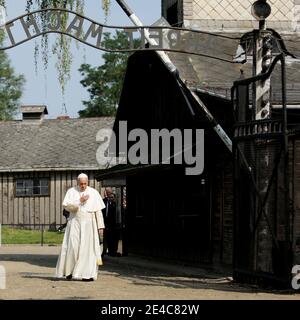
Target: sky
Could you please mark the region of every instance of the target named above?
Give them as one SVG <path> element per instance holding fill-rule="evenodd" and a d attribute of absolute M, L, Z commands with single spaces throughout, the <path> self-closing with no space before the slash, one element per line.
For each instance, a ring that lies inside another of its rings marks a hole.
<path fill-rule="evenodd" d="M 79 83 L 82 78 L 78 69 L 82 63 L 87 63 L 97 67 L 103 63 L 101 56 L 103 52 L 82 44 L 77 49 L 76 40 L 72 40 L 72 47 L 73 61 L 71 75 L 71 80 L 67 83 L 65 97 L 62 96 L 55 66 L 55 57 L 49 57 L 49 64 L 47 72 L 44 72 L 42 60 L 38 59 L 38 73 L 35 72 L 34 54 L 35 40 L 32 40 L 21 45 L 6 51 L 13 67 L 17 74 L 24 74 L 26 82 L 22 96 L 20 100 L 20 105 L 37 104 L 43 104 L 47 106 L 49 115 L 48 118 L 55 118 L 63 113 L 63 105 L 64 101 L 67 110 L 67 114 L 72 118 L 78 117 L 78 111 L 83 109 L 82 100 L 88 100 L 89 96 L 87 90 Z M 161 15 L 161 0 L 126 0 L 128 4 L 145 25 L 150 25 L 159 19 Z M 133 24 L 114 0 L 111 0 L 111 8 L 106 24 L 122 26 L 128 26 Z M 104 24 L 104 14 L 101 8 L 101 0 L 85 0 L 85 16 Z M 6 20 L 8 21 L 25 13 L 26 0 L 6 0 L 7 5 Z M 52 34 L 49 36 L 50 46 L 56 40 L 57 34 Z M 15 117 L 20 120 L 20 113 Z M 40 41 L 41 37 L 36 40 Z"/>

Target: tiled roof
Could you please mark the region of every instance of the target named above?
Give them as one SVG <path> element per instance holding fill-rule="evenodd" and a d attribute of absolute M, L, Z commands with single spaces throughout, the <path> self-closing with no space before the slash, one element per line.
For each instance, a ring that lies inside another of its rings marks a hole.
<path fill-rule="evenodd" d="M 96 153 L 100 143 L 96 141 L 97 132 L 101 129 L 106 128 L 112 128 L 114 120 L 112 117 L 104 117 L 100 118 L 70 119 L 65 120 L 49 119 L 34 122 L 28 121 L 0 121 L 0 134 L 1 138 L 0 147 L 0 171 L 28 171 L 33 170 L 92 169 L 97 169 L 101 168 L 96 159 Z"/>

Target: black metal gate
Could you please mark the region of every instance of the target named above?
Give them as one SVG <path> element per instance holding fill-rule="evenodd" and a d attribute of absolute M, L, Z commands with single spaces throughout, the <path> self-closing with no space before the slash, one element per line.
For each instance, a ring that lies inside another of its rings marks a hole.
<path fill-rule="evenodd" d="M 250 124 L 240 125 L 236 127 L 235 145 L 234 149 L 235 163 L 234 177 L 235 195 L 235 235 L 234 258 L 234 277 L 240 281 L 278 282 L 282 284 L 289 283 L 289 275 L 292 267 L 291 244 L 289 228 L 290 212 L 286 205 L 285 196 L 286 192 L 285 179 L 286 165 L 284 151 L 282 122 L 270 120 L 268 121 L 254 121 Z"/>
<path fill-rule="evenodd" d="M 236 102 L 237 116 L 238 120 L 242 120 L 236 124 L 234 134 L 234 203 L 235 207 L 234 238 L 234 252 L 233 271 L 234 279 L 240 282 L 248 282 L 260 284 L 270 284 L 280 286 L 288 286 L 290 282 L 290 275 L 292 266 L 291 217 L 289 189 L 288 136 L 287 126 L 284 70 L 284 55 L 281 60 L 282 68 L 282 108 L 281 117 L 276 119 L 254 120 L 251 116 L 249 92 L 255 82 L 271 76 L 272 67 L 268 74 L 236 82 L 234 96 Z"/>

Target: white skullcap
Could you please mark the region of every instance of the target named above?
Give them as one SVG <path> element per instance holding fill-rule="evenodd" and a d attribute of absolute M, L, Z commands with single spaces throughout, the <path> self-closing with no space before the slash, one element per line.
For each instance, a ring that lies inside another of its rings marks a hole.
<path fill-rule="evenodd" d="M 80 174 L 79 174 L 77 178 L 78 180 L 83 179 L 87 179 L 88 181 L 88 176 L 86 174 L 82 173 Z"/>

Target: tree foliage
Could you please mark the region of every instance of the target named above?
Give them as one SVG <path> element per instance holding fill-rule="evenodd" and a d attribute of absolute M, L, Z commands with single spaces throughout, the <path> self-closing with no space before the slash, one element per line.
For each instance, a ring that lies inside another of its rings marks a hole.
<path fill-rule="evenodd" d="M 16 113 L 18 109 L 19 105 L 18 103 L 22 93 L 23 86 L 25 82 L 23 75 L 16 75 L 13 68 L 11 67 L 10 62 L 8 58 L 6 53 L 0 50 L 0 120 L 11 120 Z M 0 35 L 0 45 L 2 42 L 4 37 L 2 32 Z"/>
<path fill-rule="evenodd" d="M 105 16 L 108 16 L 110 7 L 110 0 L 102 0 L 102 8 L 105 14 Z"/>
<path fill-rule="evenodd" d="M 0 119 L 9 119 L 13 116 L 17 109 L 17 102 L 20 97 L 24 80 L 23 76 L 15 76 L 13 70 L 10 66 L 6 54 L 0 51 L 0 68 L 1 74 L 0 95 Z M 61 34 L 57 39 L 52 48 L 52 53 L 57 56 L 56 67 L 58 74 L 58 79 L 64 95 L 65 86 L 71 75 L 72 54 L 71 53 L 71 39 Z M 25 9 L 29 12 L 37 9 L 58 8 L 62 8 L 72 10 L 78 13 L 84 14 L 85 0 L 27 0 Z M 106 114 L 113 114 L 117 100 L 115 97 L 120 90 L 120 84 L 118 85 L 106 78 L 103 78 L 111 82 L 112 87 L 110 88 L 102 84 L 101 89 L 99 93 L 92 85 L 89 90 L 93 101 L 100 92 L 109 92 L 106 98 L 102 96 L 103 101 L 101 105 L 108 101 L 110 102 L 106 105 L 107 111 L 102 111 Z M 48 66 L 49 47 L 48 44 L 48 35 L 44 34 L 40 44 L 36 42 L 34 53 L 36 68 L 37 70 L 37 62 L 39 54 L 41 51 L 45 71 Z M 122 58 L 121 57 L 117 58 L 108 57 L 108 60 L 115 59 L 117 66 L 115 74 L 122 74 Z M 110 0 L 102 0 L 102 8 L 106 16 L 108 15 L 110 6 Z M 46 28 L 47 20 L 46 14 L 41 16 L 41 29 Z M 68 15 L 66 12 L 62 19 L 62 28 L 67 28 Z M 87 65 L 82 65 L 82 73 L 90 73 L 91 67 Z M 0 5 L 6 6 L 6 0 L 0 0 Z M 84 102 L 88 108 L 92 102 Z M 89 80 L 87 79 L 84 83 L 88 86 Z"/>
<path fill-rule="evenodd" d="M 56 40 L 52 47 L 52 53 L 57 57 L 55 65 L 58 73 L 58 78 L 61 88 L 63 94 L 64 92 L 66 83 L 70 80 L 71 76 L 71 66 L 73 58 L 70 50 L 71 48 L 71 38 L 67 37 L 63 35 L 59 35 Z M 62 8 L 76 11 L 78 13 L 83 13 L 84 4 L 84 0 L 27 0 L 26 10 L 28 12 L 39 9 L 56 8 Z M 44 34 L 41 39 L 41 43 L 36 42 L 34 54 L 35 58 L 36 70 L 37 68 L 37 61 L 40 51 L 42 54 L 42 58 L 44 65 L 44 69 L 46 70 L 48 66 L 49 47 L 48 44 L 48 34 Z M 61 13 L 62 30 L 65 30 L 67 27 L 68 17 L 68 13 L 64 12 L 66 13 Z M 46 28 L 47 20 L 47 16 L 46 12 L 41 15 L 41 20 L 40 22 L 42 30 Z"/>
<path fill-rule="evenodd" d="M 71 77 L 71 73 L 72 55 L 70 50 L 71 48 L 71 39 L 63 35 L 59 35 L 52 48 L 52 53 L 57 56 L 56 67 L 58 74 L 58 78 L 63 95 L 65 90 L 65 86 L 67 82 Z M 68 9 L 83 14 L 84 10 L 85 0 L 27 0 L 26 7 L 27 12 L 29 12 L 37 9 L 60 8 Z M 37 69 L 37 62 L 40 51 L 41 52 L 45 70 L 47 69 L 49 52 L 48 39 L 48 33 L 42 36 L 41 43 L 36 42 L 34 52 L 36 71 Z M 102 0 L 102 8 L 107 16 L 109 12 L 110 4 L 110 0 Z M 68 26 L 66 26 L 68 19 L 68 14 L 64 13 L 62 16 L 62 30 Z M 46 13 L 41 16 L 41 29 L 45 28 L 47 21 Z M 7 0 L 0 0 L 0 5 L 5 6 Z M 94 0 L 96 5 L 97 0 Z"/>
<path fill-rule="evenodd" d="M 115 115 L 116 111 L 118 105 L 122 87 L 126 69 L 127 61 L 129 54 L 127 53 L 103 53 L 104 64 L 95 68 L 88 64 L 82 64 L 79 70 L 84 78 L 81 83 L 88 91 L 90 95 L 90 101 L 82 101 L 86 109 L 79 111 L 79 116 L 82 117 L 107 116 Z M 111 48 L 119 48 L 128 46 L 128 36 L 123 32 L 118 31 L 113 37 L 110 33 L 104 33 L 103 42 L 103 46 Z"/>

